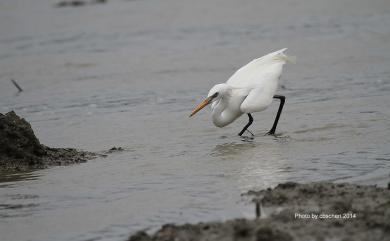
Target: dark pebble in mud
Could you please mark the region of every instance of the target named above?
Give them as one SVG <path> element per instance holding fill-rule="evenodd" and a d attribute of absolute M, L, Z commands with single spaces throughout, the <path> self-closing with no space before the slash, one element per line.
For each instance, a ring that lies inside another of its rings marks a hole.
<path fill-rule="evenodd" d="M 77 7 L 84 6 L 88 4 L 100 4 L 105 3 L 108 1 L 106 0 L 94 0 L 87 2 L 89 1 L 76 0 L 72 0 L 74 1 L 61 1 L 56 4 L 56 7 Z"/>
<path fill-rule="evenodd" d="M 263 206 L 267 208 L 266 218 L 254 219 L 239 219 L 222 222 L 214 222 L 194 224 L 176 225 L 171 224 L 165 225 L 154 234 L 150 235 L 142 231 L 135 234 L 127 240 L 132 241 L 156 241 L 175 240 L 179 241 L 196 240 L 221 241 L 246 240 L 266 241 L 317 240 L 350 240 L 363 241 L 367 240 L 380 241 L 389 240 L 390 234 L 390 190 L 373 186 L 362 186 L 352 184 L 318 183 L 301 184 L 289 182 L 278 185 L 273 189 L 267 189 L 259 191 L 251 191 L 243 195 L 263 200 Z M 298 218 L 297 214 L 310 216 L 310 218 Z M 318 215 L 317 219 L 312 218 L 312 214 Z M 332 218 L 328 215 L 340 215 Z"/>
<path fill-rule="evenodd" d="M 85 5 L 85 2 L 83 1 L 62 1 L 58 3 L 55 5 L 58 7 L 76 7 Z"/>
<path fill-rule="evenodd" d="M 80 163 L 96 157 L 96 154 L 90 152 L 82 151 L 70 148 L 51 148 L 41 144 L 37 137 L 35 135 L 29 123 L 25 119 L 21 118 L 12 111 L 4 115 L 0 113 L 0 170 L 25 170 L 31 168 L 43 168 L 55 165 L 67 165 L 75 163 Z"/>
<path fill-rule="evenodd" d="M 121 147 L 115 147 L 115 146 L 111 148 L 106 152 L 108 153 L 117 152 L 125 150 Z"/>

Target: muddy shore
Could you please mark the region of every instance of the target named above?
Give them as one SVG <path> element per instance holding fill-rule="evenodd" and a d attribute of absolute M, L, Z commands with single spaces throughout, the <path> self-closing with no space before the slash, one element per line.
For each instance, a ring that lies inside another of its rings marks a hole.
<path fill-rule="evenodd" d="M 74 148 L 53 148 L 43 145 L 35 135 L 29 123 L 24 119 L 19 117 L 15 112 L 12 111 L 5 114 L 6 115 L 0 113 L 0 170 L 22 170 L 40 168 L 56 165 L 66 165 L 84 162 L 97 156 L 95 153 L 73 149 Z"/>
<path fill-rule="evenodd" d="M 151 235 L 141 231 L 130 237 L 128 241 L 156 241 L 175 240 L 179 241 L 200 240 L 218 241 L 239 240 L 264 240 L 273 241 L 310 240 L 389 240 L 390 234 L 390 190 L 373 186 L 363 186 L 351 184 L 317 183 L 301 184 L 289 182 L 280 184 L 276 188 L 257 191 L 251 191 L 242 195 L 251 197 L 260 204 L 261 216 L 256 219 L 239 219 L 222 222 L 215 222 L 179 225 L 169 224 L 165 225 L 158 231 Z"/>

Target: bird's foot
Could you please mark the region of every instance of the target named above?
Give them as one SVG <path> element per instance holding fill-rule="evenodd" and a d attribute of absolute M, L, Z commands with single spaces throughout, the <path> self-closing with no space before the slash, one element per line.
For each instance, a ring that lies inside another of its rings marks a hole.
<path fill-rule="evenodd" d="M 276 133 L 269 131 L 271 132 L 267 132 L 265 135 L 271 136 L 275 138 L 282 138 L 284 136 L 283 133 Z"/>
<path fill-rule="evenodd" d="M 275 131 L 274 130 L 270 130 L 270 131 L 265 134 L 265 135 L 269 135 L 276 136 Z"/>
<path fill-rule="evenodd" d="M 253 136 L 240 136 L 242 141 L 245 142 L 253 142 L 254 138 Z"/>
<path fill-rule="evenodd" d="M 254 139 L 254 134 L 250 131 L 248 129 L 244 131 L 246 131 L 251 135 L 249 136 L 238 135 L 242 138 L 242 141 L 247 142 L 252 142 Z"/>

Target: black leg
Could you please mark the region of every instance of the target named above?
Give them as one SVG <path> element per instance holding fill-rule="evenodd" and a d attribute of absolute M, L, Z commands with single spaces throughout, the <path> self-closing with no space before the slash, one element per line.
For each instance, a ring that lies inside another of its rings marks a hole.
<path fill-rule="evenodd" d="M 274 95 L 273 98 L 280 99 L 280 103 L 279 107 L 275 120 L 271 129 L 267 134 L 272 135 L 276 134 L 275 133 L 276 128 L 282 111 L 285 101 L 285 96 L 279 95 Z"/>
<path fill-rule="evenodd" d="M 245 126 L 239 133 L 238 135 L 241 136 L 242 136 L 242 135 L 253 122 L 253 118 L 251 114 L 249 113 L 247 113 L 248 117 L 249 117 L 249 121 Z M 251 132 L 250 133 L 253 135 Z"/>

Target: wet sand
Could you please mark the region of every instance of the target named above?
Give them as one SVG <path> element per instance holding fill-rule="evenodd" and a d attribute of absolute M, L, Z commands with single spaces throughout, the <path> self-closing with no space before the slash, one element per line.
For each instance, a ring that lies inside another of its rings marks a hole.
<path fill-rule="evenodd" d="M 251 191 L 244 195 L 254 196 L 255 201 L 260 203 L 261 216 L 256 219 L 239 219 L 222 222 L 211 222 L 181 225 L 167 224 L 155 233 L 151 235 L 141 231 L 130 237 L 128 241 L 166 241 L 170 240 L 183 241 L 198 240 L 219 241 L 242 240 L 273 241 L 286 241 L 299 240 L 303 241 L 316 240 L 325 240 L 386 241 L 390 236 L 390 188 L 381 188 L 374 186 L 364 186 L 345 183 L 338 184 L 321 182 L 317 183 L 300 184 L 291 182 L 286 182 L 275 187 L 260 191 Z"/>

